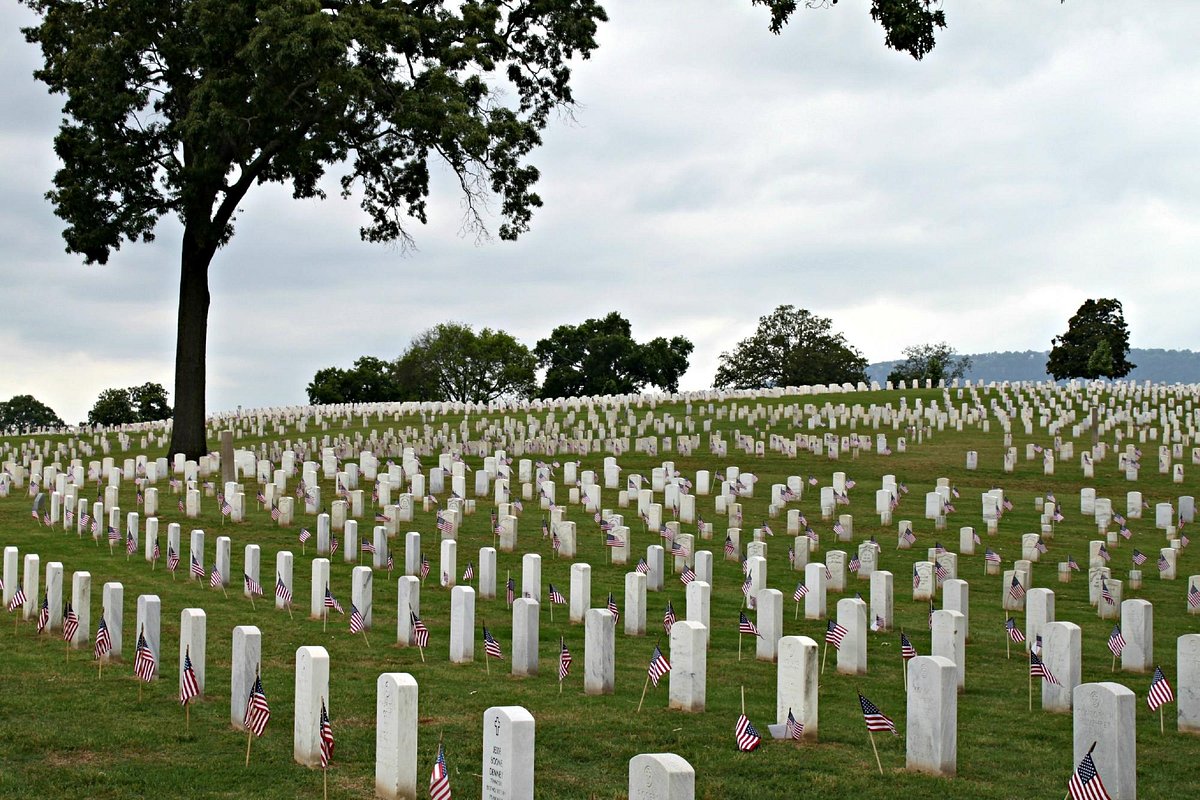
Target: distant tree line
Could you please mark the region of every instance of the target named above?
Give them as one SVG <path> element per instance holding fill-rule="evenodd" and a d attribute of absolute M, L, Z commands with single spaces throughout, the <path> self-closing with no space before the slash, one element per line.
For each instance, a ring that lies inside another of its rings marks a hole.
<path fill-rule="evenodd" d="M 477 331 L 465 324 L 455 322 L 441 323 L 417 335 L 397 358 L 390 361 L 371 356 L 360 356 L 349 369 L 330 367 L 319 370 L 307 387 L 308 401 L 314 404 L 384 402 L 416 400 L 484 403 L 503 398 L 518 400 L 549 397 L 637 393 L 649 385 L 667 392 L 677 391 L 680 378 L 687 369 L 693 345 L 686 337 L 659 337 L 641 344 L 634 339 L 630 322 L 615 311 L 600 319 L 589 319 L 577 325 L 560 325 L 531 349 L 508 333 L 487 328 Z M 536 378 L 539 368 L 546 372 L 541 385 Z"/>

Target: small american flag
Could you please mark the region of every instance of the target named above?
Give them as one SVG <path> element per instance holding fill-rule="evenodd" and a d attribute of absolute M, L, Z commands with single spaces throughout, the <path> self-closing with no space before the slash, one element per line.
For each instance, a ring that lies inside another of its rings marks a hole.
<path fill-rule="evenodd" d="M 755 625 L 747 617 L 744 612 L 740 612 L 739 625 L 739 634 L 745 634 L 758 636 L 760 635 Z"/>
<path fill-rule="evenodd" d="M 769 536 L 774 536 L 773 532 L 768 523 L 764 521 L 760 529 Z"/>
<path fill-rule="evenodd" d="M 1135 566 L 1143 564 L 1147 561 L 1147 556 L 1139 550 L 1135 548 L 1132 553 L 1132 561 Z"/>
<path fill-rule="evenodd" d="M 351 612 L 349 622 L 349 626 L 351 634 L 355 634 L 362 633 L 365 629 L 365 621 L 362 614 L 352 601 L 351 608 Z"/>
<path fill-rule="evenodd" d="M 919 588 L 921 583 L 921 579 L 919 573 L 915 564 L 914 563 L 912 577 L 914 590 Z"/>
<path fill-rule="evenodd" d="M 845 532 L 844 526 L 839 521 L 833 525 L 833 531 L 835 535 L 840 536 L 844 536 Z"/>
<path fill-rule="evenodd" d="M 431 774 L 429 791 L 431 800 L 451 800 L 452 797 L 443 745 L 439 741 L 439 750 Z"/>
<path fill-rule="evenodd" d="M 308 529 L 302 528 L 299 533 L 299 539 L 300 543 L 304 544 L 311 538 L 311 534 Z"/>
<path fill-rule="evenodd" d="M 610 592 L 607 599 L 607 609 L 613 615 L 614 622 L 618 621 L 620 616 L 613 594 Z"/>
<path fill-rule="evenodd" d="M 663 654 L 659 646 L 656 643 L 648 669 L 648 674 L 652 683 L 657 687 L 659 680 L 671 670 L 671 666 L 669 662 Z"/>
<path fill-rule="evenodd" d="M 320 719 L 320 763 L 322 768 L 326 769 L 331 762 L 335 746 L 335 741 L 330 721 L 324 699 L 322 699 L 322 705 Z"/>
<path fill-rule="evenodd" d="M 636 567 L 636 572 L 643 574 L 648 574 L 649 570 L 648 564 L 644 558 L 640 559 Z"/>
<path fill-rule="evenodd" d="M 270 516 L 273 521 L 279 521 L 281 517 L 281 510 L 277 507 L 272 507 L 270 511 Z"/>
<path fill-rule="evenodd" d="M 219 500 L 219 509 L 222 516 L 229 516 L 232 512 L 232 508 L 223 496 Z"/>
<path fill-rule="evenodd" d="M 1038 552 L 1042 554 L 1046 553 L 1048 549 L 1045 543 L 1039 538 L 1035 546 Z"/>
<path fill-rule="evenodd" d="M 333 596 L 329 586 L 327 584 L 324 600 L 324 607 L 335 609 L 338 613 L 345 614 L 344 610 L 339 601 Z"/>
<path fill-rule="evenodd" d="M 214 566 L 209 576 L 209 580 L 210 588 L 217 588 L 223 586 L 223 579 L 219 570 Z"/>
<path fill-rule="evenodd" d="M 1025 596 L 1025 589 L 1015 574 L 1012 578 L 1008 594 L 1012 598 L 1015 600 L 1019 600 Z"/>
<path fill-rule="evenodd" d="M 263 734 L 270 718 L 270 711 L 263 687 L 260 675 L 256 675 L 256 681 L 250 692 L 244 718 L 244 726 L 260 738 Z"/>
<path fill-rule="evenodd" d="M 483 636 L 485 652 L 490 657 L 502 660 L 503 656 L 500 646 L 498 642 L 491 633 L 485 624 L 483 627 Z"/>
<path fill-rule="evenodd" d="M 1041 677 L 1046 681 L 1052 684 L 1062 686 L 1061 682 L 1052 674 L 1038 655 L 1031 650 L 1030 653 L 1030 677 Z"/>
<path fill-rule="evenodd" d="M 184 502 L 181 498 L 177 504 L 178 510 L 181 514 L 185 512 L 185 506 Z"/>
<path fill-rule="evenodd" d="M 1104 544 L 1101 544 L 1098 549 L 1098 555 L 1102 558 L 1107 562 L 1111 560 L 1111 555 Z"/>
<path fill-rule="evenodd" d="M 292 601 L 292 595 L 291 590 L 287 587 L 278 574 L 277 575 L 277 581 L 275 591 L 275 597 L 286 605 L 290 604 Z"/>
<path fill-rule="evenodd" d="M 191 567 L 190 569 L 191 575 L 201 580 L 206 576 L 202 566 L 197 559 L 195 555 L 191 555 Z"/>
<path fill-rule="evenodd" d="M 111 543 L 117 543 L 120 539 L 120 535 L 118 529 L 114 526 L 109 525 L 108 528 L 108 533 L 109 539 Z"/>
<path fill-rule="evenodd" d="M 555 586 L 552 582 L 549 585 L 549 598 L 553 604 L 566 604 L 567 600 Z"/>
<path fill-rule="evenodd" d="M 809 590 L 803 582 L 798 582 L 798 583 L 793 596 L 795 602 L 800 602 L 807 595 Z"/>
<path fill-rule="evenodd" d="M 385 514 L 381 512 L 377 512 L 375 516 L 375 522 L 381 524 L 385 524 L 391 521 L 389 517 Z"/>
<path fill-rule="evenodd" d="M 263 589 L 260 583 L 249 576 L 248 574 L 244 573 L 244 588 L 253 596 L 261 596 L 264 594 Z"/>
<path fill-rule="evenodd" d="M 1070 570 L 1075 571 L 1079 571 L 1080 569 L 1079 565 L 1072 556 L 1068 555 L 1068 559 L 1067 563 Z"/>
<path fill-rule="evenodd" d="M 25 604 L 27 597 L 22 587 L 18 587 L 16 591 L 13 595 L 7 607 L 8 611 L 11 612 L 21 607 Z"/>
<path fill-rule="evenodd" d="M 473 562 L 469 562 L 463 573 L 462 580 L 464 582 L 470 582 L 474 577 L 475 572 Z"/>
<path fill-rule="evenodd" d="M 900 633 L 900 642 L 902 658 L 907 661 L 917 656 L 917 652 L 911 642 L 903 631 Z"/>
<path fill-rule="evenodd" d="M 893 720 L 885 715 L 872 703 L 860 693 L 859 695 L 860 705 L 868 732 L 878 732 L 889 731 L 895 735 L 899 735 Z"/>
<path fill-rule="evenodd" d="M 696 580 L 696 572 L 690 567 L 685 567 L 680 576 L 681 583 L 686 586 L 695 580 Z"/>
<path fill-rule="evenodd" d="M 1156 666 L 1148 693 L 1148 705 L 1151 710 L 1157 710 L 1163 705 L 1174 700 L 1173 691 L 1160 666 Z"/>
<path fill-rule="evenodd" d="M 1111 800 L 1098 773 L 1092 758 L 1091 750 L 1088 751 L 1071 776 L 1068 787 L 1069 800 Z"/>
<path fill-rule="evenodd" d="M 152 560 L 156 562 L 160 557 L 161 553 L 158 541 L 156 539 L 153 545 L 152 556 Z"/>
<path fill-rule="evenodd" d="M 453 532 L 453 524 L 439 511 L 436 517 L 436 527 L 440 532 L 448 534 Z"/>
<path fill-rule="evenodd" d="M 853 555 L 849 563 L 849 571 L 853 573 L 857 573 L 861 568 L 861 563 L 860 559 L 858 555 Z"/>
<path fill-rule="evenodd" d="M 507 604 L 511 606 L 515 597 L 515 582 L 513 578 L 509 577 L 506 582 L 506 592 Z"/>
<path fill-rule="evenodd" d="M 1200 608 L 1200 588 L 1196 584 L 1192 584 L 1188 593 L 1188 606 L 1193 609 Z"/>
<path fill-rule="evenodd" d="M 393 570 L 394 566 L 394 561 L 392 553 L 389 550 L 387 557 L 387 569 L 389 573 Z"/>
<path fill-rule="evenodd" d="M 1115 600 L 1107 585 L 1106 581 L 1102 579 L 1101 588 L 1101 597 L 1108 605 L 1115 605 Z"/>
<path fill-rule="evenodd" d="M 1002 562 L 1001 556 L 990 548 L 985 549 L 985 562 L 999 565 Z"/>
<path fill-rule="evenodd" d="M 132 534 L 132 532 L 127 532 L 126 539 L 126 546 L 127 554 L 133 555 L 137 547 L 137 543 Z"/>
<path fill-rule="evenodd" d="M 561 683 L 569 674 L 570 668 L 573 660 L 571 654 L 565 644 L 565 640 L 560 636 L 560 656 L 558 670 L 558 679 Z"/>
<path fill-rule="evenodd" d="M 1119 530 L 1120 535 L 1127 540 L 1131 540 L 1132 536 L 1132 532 L 1126 526 L 1122 525 Z"/>
<path fill-rule="evenodd" d="M 735 725 L 735 739 L 738 751 L 747 752 L 755 750 L 761 742 L 761 736 L 757 730 L 746 716 L 743 714 L 739 716 Z"/>
<path fill-rule="evenodd" d="M 63 626 L 63 638 L 65 642 L 70 642 L 74 639 L 79 627 L 79 617 L 68 602 L 64 613 Z"/>
<path fill-rule="evenodd" d="M 935 574 L 938 581 L 942 582 L 950 578 L 949 570 L 943 565 L 941 561 L 936 561 L 934 564 Z"/>
<path fill-rule="evenodd" d="M 1005 626 L 1010 640 L 1017 643 L 1026 641 L 1023 633 L 1019 628 L 1013 618 L 1009 617 L 1006 620 Z"/>
<path fill-rule="evenodd" d="M 422 553 L 421 557 L 420 572 L 420 576 L 423 580 L 428 576 L 430 569 L 430 562 Z"/>
<path fill-rule="evenodd" d="M 551 534 L 551 539 L 552 549 L 556 552 L 560 550 L 561 546 L 561 540 L 556 531 Z"/>
<path fill-rule="evenodd" d="M 617 547 L 624 547 L 624 542 L 619 537 L 609 532 L 605 532 L 605 546 L 612 548 Z"/>
<path fill-rule="evenodd" d="M 37 633 L 41 633 L 45 630 L 49 622 L 50 618 L 48 602 L 48 595 L 44 594 L 43 601 L 40 608 L 37 626 Z"/>
<path fill-rule="evenodd" d="M 111 635 L 104 618 L 103 608 L 96 632 L 94 647 L 94 656 L 97 660 L 112 651 Z"/>
<path fill-rule="evenodd" d="M 374 554 L 377 552 L 375 546 L 372 541 L 364 538 L 360 544 L 360 551 L 367 553 Z"/>
<path fill-rule="evenodd" d="M 148 682 L 152 680 L 155 674 L 156 664 L 155 658 L 146 641 L 143 633 L 139 632 L 134 664 L 135 675 L 144 682 Z"/>
<path fill-rule="evenodd" d="M 330 554 L 331 556 L 336 554 L 340 547 L 339 541 L 335 538 L 331 536 L 330 547 Z"/>
<path fill-rule="evenodd" d="M 803 724 L 797 721 L 794 716 L 791 708 L 789 708 L 787 721 L 785 730 L 785 734 L 787 738 L 798 741 L 802 739 L 804 728 Z"/>
<path fill-rule="evenodd" d="M 1171 566 L 1168 560 L 1164 554 L 1160 554 L 1158 560 L 1157 564 L 1159 572 L 1164 572 L 1169 570 Z"/>
<path fill-rule="evenodd" d="M 672 627 L 676 621 L 676 615 L 674 611 L 672 602 L 668 600 L 664 613 L 663 620 L 663 625 L 664 631 L 669 637 Z"/>
<path fill-rule="evenodd" d="M 1120 657 L 1125 645 L 1125 641 L 1119 625 L 1115 625 L 1108 639 L 1107 644 L 1114 657 Z"/>
<path fill-rule="evenodd" d="M 190 647 L 185 652 L 185 657 L 180 680 L 180 701 L 181 705 L 185 705 L 193 698 L 199 696 L 200 690 L 190 657 Z"/>
<path fill-rule="evenodd" d="M 429 633 L 428 629 L 418 615 L 414 612 L 410 611 L 411 624 L 414 642 L 418 647 L 423 649 L 428 646 Z"/>
<path fill-rule="evenodd" d="M 168 549 L 167 566 L 170 572 L 175 572 L 179 563 L 179 556 L 169 545 Z"/>
<path fill-rule="evenodd" d="M 825 635 L 825 643 L 834 645 L 835 649 L 840 649 L 841 644 L 848 632 L 847 628 L 831 620 L 827 620 L 827 629 Z"/>

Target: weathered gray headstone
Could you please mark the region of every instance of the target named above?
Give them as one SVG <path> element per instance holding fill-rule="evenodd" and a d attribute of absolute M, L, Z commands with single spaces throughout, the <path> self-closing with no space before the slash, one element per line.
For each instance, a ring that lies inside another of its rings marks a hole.
<path fill-rule="evenodd" d="M 908 686 L 907 692 L 906 769 L 948 777 L 956 775 L 957 766 L 957 668 L 954 662 L 941 655 L 913 657 L 907 668 Z M 936 612 L 950 614 L 958 612 Z"/>
<path fill-rule="evenodd" d="M 661 753 L 659 754 L 643 754 L 633 757 L 629 763 L 629 772 L 628 795 L 629 800 L 695 800 L 695 772 L 691 765 L 683 758 L 675 754 Z"/>

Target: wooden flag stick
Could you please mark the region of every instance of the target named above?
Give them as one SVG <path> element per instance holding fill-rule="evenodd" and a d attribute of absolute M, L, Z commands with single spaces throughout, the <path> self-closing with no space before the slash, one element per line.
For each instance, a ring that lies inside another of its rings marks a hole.
<path fill-rule="evenodd" d="M 1116 657 L 1115 653 L 1113 654 L 1112 663 L 1112 667 L 1111 671 L 1115 673 L 1115 669 Z"/>
<path fill-rule="evenodd" d="M 420 656 L 421 656 L 422 663 L 425 663 L 424 649 L 423 647 L 419 647 Z"/>
<path fill-rule="evenodd" d="M 1007 624 L 1005 637 L 1006 645 L 1006 658 L 1011 660 L 1011 654 L 1010 650 L 1011 642 L 1011 637 L 1007 631 Z M 1007 623 L 1007 617 L 1006 620 Z"/>
<path fill-rule="evenodd" d="M 328 800 L 328 770 L 326 766 L 323 770 L 323 778 L 324 796 L 324 800 Z"/>
<path fill-rule="evenodd" d="M 742 659 L 742 634 L 739 626 L 739 640 L 738 657 L 739 663 Z"/>
<path fill-rule="evenodd" d="M 1160 735 L 1165 735 L 1165 727 L 1163 706 L 1160 705 L 1159 709 L 1160 715 Z"/>
<path fill-rule="evenodd" d="M 99 667 L 98 679 L 102 679 L 103 666 L 104 660 L 102 656 L 98 661 Z"/>
<path fill-rule="evenodd" d="M 650 680 L 649 671 L 647 674 L 644 684 L 643 690 L 636 713 L 640 713 L 647 691 Z"/>
<path fill-rule="evenodd" d="M 1028 687 L 1029 699 L 1028 704 L 1029 711 L 1032 711 L 1032 696 L 1033 692 L 1032 688 L 1033 684 L 1031 671 L 1028 678 Z"/>
<path fill-rule="evenodd" d="M 868 731 L 869 736 L 876 759 L 880 775 L 884 775 L 882 768 L 881 762 L 878 753 L 875 741 L 873 736 L 873 732 Z"/>
<path fill-rule="evenodd" d="M 253 731 L 248 731 L 247 746 L 246 750 L 245 763 L 245 767 L 248 767 L 250 758 L 251 745 L 253 736 Z"/>
<path fill-rule="evenodd" d="M 744 684 L 740 687 L 741 701 L 741 714 L 744 715 L 745 713 Z"/>
<path fill-rule="evenodd" d="M 185 703 L 185 735 L 190 733 L 190 703 Z"/>
<path fill-rule="evenodd" d="M 294 622 L 294 618 L 292 610 L 292 605 L 290 601 L 285 605 L 289 614 L 289 618 Z"/>
<path fill-rule="evenodd" d="M 252 606 L 252 610 L 256 612 L 256 608 L 254 598 L 254 594 L 252 590 L 250 593 L 250 599 Z"/>
<path fill-rule="evenodd" d="M 223 583 L 221 583 L 221 589 L 226 600 L 228 600 L 228 596 L 227 592 Z"/>
<path fill-rule="evenodd" d="M 365 627 L 363 631 L 362 630 L 362 635 L 367 646 L 369 650 L 370 648 L 369 640 L 367 638 Z"/>
<path fill-rule="evenodd" d="M 822 658 L 821 674 L 825 673 L 824 672 L 827 654 L 828 654 L 829 643 L 826 640 L 824 647 Z"/>
<path fill-rule="evenodd" d="M 327 627 L 328 613 L 328 607 L 323 607 L 323 633 L 325 632 Z"/>

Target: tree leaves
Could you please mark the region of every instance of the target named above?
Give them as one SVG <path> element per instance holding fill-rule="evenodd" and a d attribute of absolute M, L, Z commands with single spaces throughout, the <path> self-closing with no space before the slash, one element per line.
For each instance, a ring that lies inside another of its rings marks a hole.
<path fill-rule="evenodd" d="M 1091 379 L 1124 377 L 1136 366 L 1128 361 L 1129 345 L 1129 333 L 1124 319 L 1122 303 L 1115 299 L 1103 298 L 1098 300 L 1087 299 L 1068 321 L 1068 328 L 1065 333 L 1052 339 L 1052 347 L 1045 368 L 1057 381 L 1077 377 Z M 1108 353 L 1104 351 L 1103 345 L 1107 345 Z"/>
<path fill-rule="evenodd" d="M 733 351 L 722 353 L 714 382 L 717 388 L 741 389 L 838 383 L 855 383 L 866 380 L 867 359 L 845 341 L 843 334 L 832 332 L 832 321 L 789 305 L 781 305 L 774 312 L 761 318 L 755 333 L 737 344 Z"/>

